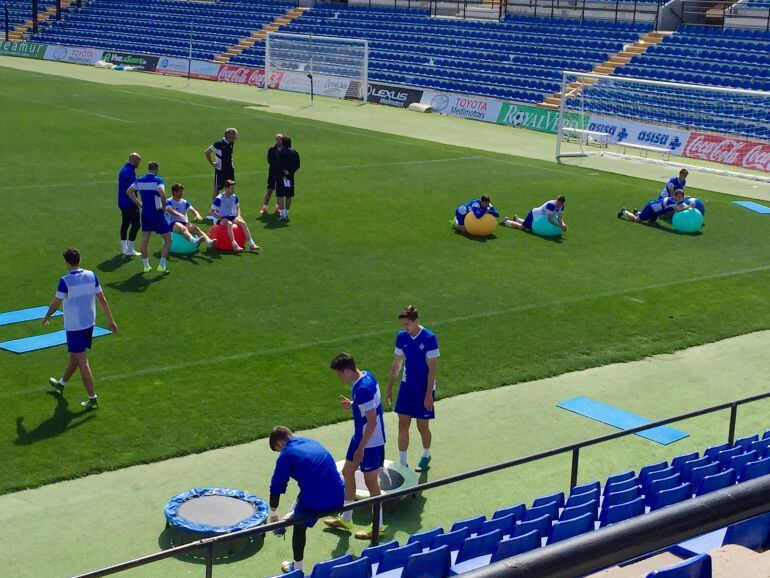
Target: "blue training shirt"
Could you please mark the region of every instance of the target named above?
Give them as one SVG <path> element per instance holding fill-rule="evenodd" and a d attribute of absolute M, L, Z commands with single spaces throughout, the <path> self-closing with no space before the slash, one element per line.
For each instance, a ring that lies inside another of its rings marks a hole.
<path fill-rule="evenodd" d="M 668 181 L 666 185 L 660 193 L 658 198 L 665 198 L 663 197 L 673 196 L 674 192 L 679 189 L 684 189 L 686 185 L 686 180 L 679 180 L 678 176 L 674 176 Z"/>
<path fill-rule="evenodd" d="M 647 205 L 652 210 L 655 215 L 663 214 L 673 209 L 677 203 L 673 197 L 664 197 L 649 202 Z"/>
<path fill-rule="evenodd" d="M 476 218 L 481 218 L 484 214 L 488 212 L 494 216 L 499 218 L 499 213 L 494 208 L 491 202 L 488 207 L 484 207 L 481 203 L 480 199 L 474 199 L 457 207 L 457 212 L 463 215 L 465 215 L 472 211 Z"/>
<path fill-rule="evenodd" d="M 139 191 L 141 198 L 143 214 L 163 213 L 165 210 L 160 192 L 160 188 L 164 185 L 164 178 L 150 173 L 148 173 L 136 180 L 132 186 Z"/>
<path fill-rule="evenodd" d="M 385 444 L 385 435 L 380 390 L 377 381 L 370 371 L 363 371 L 363 375 L 352 386 L 352 409 L 354 424 L 354 440 L 361 440 L 367 420 L 365 413 L 372 409 L 376 409 L 376 428 L 365 448 L 379 447 Z"/>
<path fill-rule="evenodd" d="M 270 486 L 270 493 L 276 495 L 285 494 L 289 479 L 296 479 L 300 491 L 297 501 L 310 509 L 322 511 L 338 507 L 344 500 L 344 482 L 337 468 L 334 458 L 323 445 L 312 439 L 292 436 L 279 454 Z"/>
<path fill-rule="evenodd" d="M 127 208 L 136 206 L 126 193 L 127 189 L 135 183 L 136 177 L 135 167 L 129 163 L 126 163 L 119 172 L 118 177 L 118 208 Z"/>
<path fill-rule="evenodd" d="M 423 326 L 417 336 L 412 336 L 406 330 L 399 331 L 396 337 L 395 354 L 404 358 L 404 365 L 402 379 L 402 384 L 416 388 L 423 391 L 426 389 L 428 376 L 428 366 L 427 359 L 436 358 L 440 355 L 436 335 L 430 330 Z M 435 390 L 435 381 L 431 386 Z"/>

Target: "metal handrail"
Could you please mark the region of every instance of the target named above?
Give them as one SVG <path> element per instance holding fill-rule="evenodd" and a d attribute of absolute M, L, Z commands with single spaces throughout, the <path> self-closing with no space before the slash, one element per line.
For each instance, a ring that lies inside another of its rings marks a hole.
<path fill-rule="evenodd" d="M 384 495 L 367 498 L 328 513 L 333 514 L 340 511 L 348 511 L 371 506 L 373 510 L 373 522 L 372 543 L 376 544 L 378 540 L 379 513 L 383 503 L 399 499 L 403 497 L 517 466 L 568 453 L 572 454 L 570 481 L 570 487 L 577 485 L 580 449 L 621 438 L 661 426 L 729 409 L 730 415 L 728 440 L 731 446 L 734 442 L 738 406 L 770 398 L 770 391 L 744 398 L 722 403 L 631 428 L 506 461 L 419 484 L 415 487 L 398 490 Z M 79 575 L 75 578 L 98 578 L 204 548 L 206 549 L 206 578 L 211 578 L 213 570 L 213 549 L 216 545 L 244 538 L 256 536 L 304 522 L 319 517 L 314 516 L 309 518 L 295 518 L 235 532 L 226 535 L 209 538 L 183 545 Z"/>

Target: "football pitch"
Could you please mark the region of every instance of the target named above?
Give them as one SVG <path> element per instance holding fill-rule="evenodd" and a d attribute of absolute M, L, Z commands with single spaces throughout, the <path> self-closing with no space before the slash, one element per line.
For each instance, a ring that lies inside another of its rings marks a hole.
<path fill-rule="evenodd" d="M 0 311 L 47 305 L 63 272 L 62 249 L 75 245 L 100 279 L 121 331 L 96 340 L 90 357 L 102 406 L 97 412 L 79 413 L 84 393 L 76 375 L 62 402 L 46 391 L 48 376 L 59 376 L 66 358 L 63 347 L 16 355 L 0 350 L 0 491 L 5 492 L 264 437 L 277 422 L 298 430 L 349 418 L 336 401 L 343 388 L 327 365 L 343 349 L 387 384 L 399 307 L 413 303 L 440 342 L 439 397 L 445 397 L 680 349 L 770 327 L 766 296 L 770 273 L 766 217 L 734 206 L 727 195 L 689 189 L 707 203 L 706 224 L 701 235 L 687 236 L 617 220 L 619 207 L 639 207 L 659 193 L 662 183 L 263 112 L 245 103 L 139 86 L 113 86 L 0 68 L 0 136 L 5 144 L 0 183 L 5 210 L 5 267 L 0 279 Z M 137 150 L 145 161 L 157 160 L 166 183 L 183 182 L 187 198 L 204 214 L 209 205 L 212 176 L 202 153 L 228 125 L 239 128 L 235 157 L 238 196 L 262 254 L 235 255 L 211 251 L 169 260 L 170 275 L 142 274 L 140 262 L 119 256 L 116 174 L 130 152 Z M 521 214 L 562 192 L 567 198 L 565 217 L 570 229 L 559 242 L 500 228 L 492 239 L 474 240 L 454 233 L 449 225 L 455 206 L 484 192 L 503 215 Z M 265 183 L 265 152 L 276 132 L 288 132 L 302 157 L 291 221 L 283 224 L 273 215 L 257 220 Z M 37 321 L 0 327 L 2 341 L 46 332 Z"/>

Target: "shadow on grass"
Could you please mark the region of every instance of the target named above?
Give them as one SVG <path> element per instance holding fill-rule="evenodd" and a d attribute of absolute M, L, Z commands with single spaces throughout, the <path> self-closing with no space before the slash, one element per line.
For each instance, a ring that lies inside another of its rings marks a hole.
<path fill-rule="evenodd" d="M 264 228 L 269 229 L 280 229 L 289 226 L 290 221 L 286 220 L 281 220 L 279 214 L 266 214 L 261 216 L 259 220 L 264 224 Z"/>
<path fill-rule="evenodd" d="M 495 240 L 498 238 L 494 233 L 486 237 L 480 237 L 471 235 L 466 232 L 460 232 L 455 229 L 453 233 L 457 236 L 462 237 L 468 240 L 477 242 L 481 243 L 485 243 L 491 240 Z"/>
<path fill-rule="evenodd" d="M 264 534 L 260 534 L 251 539 L 245 538 L 224 543 L 214 547 L 214 565 L 221 565 L 234 563 L 249 558 L 260 551 L 264 543 Z M 174 527 L 167 524 L 158 539 L 159 547 L 164 550 L 198 540 L 204 537 L 191 534 L 184 534 Z M 177 560 L 194 564 L 206 564 L 206 548 L 200 548 L 188 553 L 175 556 Z"/>
<path fill-rule="evenodd" d="M 106 273 L 113 272 L 117 270 L 124 265 L 131 262 L 131 258 L 122 254 L 119 254 L 98 264 L 96 267 L 98 270 Z"/>
<path fill-rule="evenodd" d="M 56 406 L 52 416 L 31 430 L 27 430 L 24 424 L 24 416 L 16 417 L 17 438 L 14 443 L 18 445 L 28 445 L 58 436 L 87 422 L 96 417 L 96 413 L 85 409 L 75 412 L 70 411 L 65 397 L 51 391 L 46 393 L 56 399 Z M 81 416 L 85 418 L 74 421 Z"/>
<path fill-rule="evenodd" d="M 665 233 L 688 237 L 698 237 L 703 235 L 702 231 L 698 231 L 693 233 L 688 233 L 675 230 L 672 226 L 664 226 L 658 221 L 662 220 L 659 217 L 659 220 L 651 223 L 649 222 L 635 223 L 626 219 L 620 219 L 622 220 L 636 225 L 641 224 L 649 228 Z M 662 219 L 664 220 L 670 224 L 670 220 Z"/>
<path fill-rule="evenodd" d="M 140 272 L 125 280 L 108 283 L 107 286 L 118 291 L 123 292 L 141 293 L 147 291 L 151 285 L 163 279 L 168 276 L 157 272 L 153 268 L 152 272 L 145 274 Z"/>

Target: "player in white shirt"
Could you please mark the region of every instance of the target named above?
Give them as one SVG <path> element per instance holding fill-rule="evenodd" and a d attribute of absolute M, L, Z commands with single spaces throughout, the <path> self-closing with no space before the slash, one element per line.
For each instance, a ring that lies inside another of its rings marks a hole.
<path fill-rule="evenodd" d="M 43 325 L 47 327 L 54 312 L 61 307 L 63 311 L 64 325 L 69 355 L 69 361 L 61 379 L 50 378 L 49 383 L 58 393 L 63 393 L 68 381 L 74 373 L 76 369 L 80 370 L 81 377 L 89 398 L 80 404 L 87 409 L 96 409 L 99 405 L 95 391 L 93 377 L 86 352 L 91 346 L 93 329 L 96 321 L 96 311 L 95 302 L 98 300 L 107 320 L 109 328 L 113 333 L 117 332 L 117 328 L 97 277 L 93 272 L 80 268 L 80 254 L 76 248 L 68 248 L 63 255 L 67 265 L 68 273 L 60 278 L 57 291 L 43 320 Z"/>
<path fill-rule="evenodd" d="M 166 221 L 172 226 L 172 231 L 182 235 L 189 241 L 198 244 L 205 241 L 209 247 L 213 246 L 216 241 L 208 236 L 204 231 L 188 221 L 188 212 L 192 212 L 195 219 L 200 221 L 202 218 L 200 214 L 187 200 L 183 198 L 184 190 L 184 186 L 176 182 L 172 187 L 172 197 L 166 200 L 165 214 Z"/>
<path fill-rule="evenodd" d="M 518 215 L 514 215 L 513 220 L 506 217 L 501 221 L 501 225 L 524 231 L 531 231 L 534 220 L 540 217 L 545 216 L 551 224 L 562 229 L 562 231 L 567 231 L 567 227 L 563 219 L 563 214 L 565 203 L 565 195 L 559 195 L 558 197 L 530 210 L 523 220 Z"/>
<path fill-rule="evenodd" d="M 236 181 L 230 180 L 226 180 L 224 192 L 219 194 L 215 199 L 208 213 L 211 216 L 215 218 L 216 223 L 225 227 L 235 252 L 241 252 L 245 249 L 238 245 L 235 239 L 233 228 L 237 227 L 242 230 L 250 251 L 259 251 L 260 247 L 255 244 L 247 224 L 241 216 L 241 213 L 238 196 L 234 194 Z"/>

